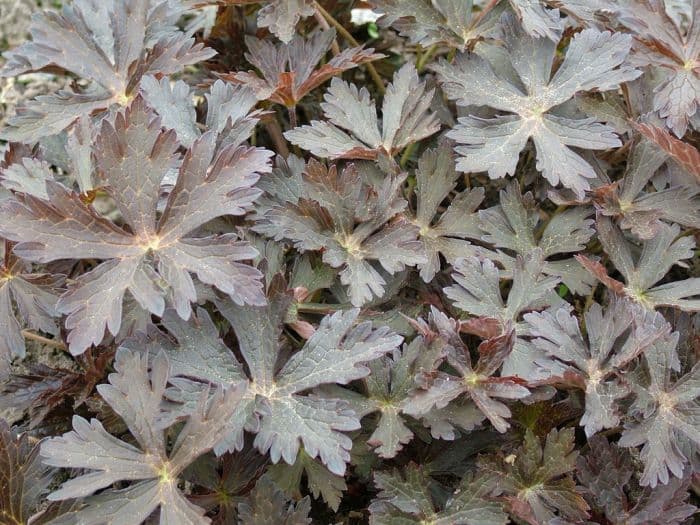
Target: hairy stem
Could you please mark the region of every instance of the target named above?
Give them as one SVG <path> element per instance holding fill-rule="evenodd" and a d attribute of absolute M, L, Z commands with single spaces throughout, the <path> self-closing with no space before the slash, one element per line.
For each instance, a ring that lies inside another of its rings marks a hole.
<path fill-rule="evenodd" d="M 331 25 L 335 28 L 338 33 L 349 43 L 353 46 L 358 47 L 360 45 L 356 39 L 326 10 L 316 1 L 314 1 L 314 7 L 327 21 Z M 375 85 L 378 92 L 382 95 L 385 93 L 385 89 L 383 81 L 374 67 L 371 63 L 365 63 L 364 66 L 365 66 Z"/>
<path fill-rule="evenodd" d="M 47 338 L 25 329 L 26 330 L 22 330 L 22 336 L 26 339 L 35 341 L 40 343 L 46 346 L 62 350 L 67 352 L 67 346 L 61 341 L 56 340 Z"/>

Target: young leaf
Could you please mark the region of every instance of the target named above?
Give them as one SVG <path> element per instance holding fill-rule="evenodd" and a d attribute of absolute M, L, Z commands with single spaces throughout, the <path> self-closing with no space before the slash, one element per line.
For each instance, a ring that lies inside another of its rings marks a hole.
<path fill-rule="evenodd" d="M 577 153 L 569 147 L 598 150 L 619 146 L 621 143 L 611 128 L 592 119 L 574 119 L 557 114 L 557 107 L 571 99 L 577 92 L 595 89 L 602 91 L 616 89 L 621 83 L 636 78 L 641 72 L 623 64 L 631 45 L 631 36 L 587 29 L 573 37 L 563 62 L 553 76 L 551 72 L 557 44 L 544 38 L 536 39 L 526 34 L 512 17 L 503 16 L 505 42 L 511 69 L 518 74 L 516 78 L 507 78 L 497 73 L 498 67 L 478 54 L 461 54 L 454 65 L 443 61 L 435 66 L 446 95 L 461 105 L 487 106 L 507 113 L 490 118 L 471 116 L 460 118 L 459 123 L 448 135 L 460 145 L 455 149 L 460 155 L 456 168 L 466 172 L 487 172 L 492 179 L 514 174 L 520 153 L 529 139 L 533 139 L 537 152 L 537 168 L 553 186 L 560 184 L 574 191 L 581 197 L 590 187 L 588 179 L 596 177 L 593 168 Z"/>
<path fill-rule="evenodd" d="M 147 74 L 174 74 L 186 66 L 213 57 L 214 51 L 196 43 L 193 39 L 173 26 L 183 9 L 175 3 L 163 1 L 121 0 L 110 2 L 96 3 L 90 0 L 74 0 L 65 5 L 60 13 L 50 11 L 40 12 L 34 17 L 31 28 L 32 40 L 5 54 L 6 63 L 0 71 L 0 76 L 10 77 L 29 72 L 57 69 L 72 74 L 89 82 L 88 87 L 78 91 L 69 89 L 38 97 L 18 109 L 16 116 L 9 119 L 9 126 L 2 130 L 0 137 L 6 140 L 33 142 L 45 136 L 60 132 L 82 115 L 103 113 L 114 104 L 125 105 L 137 92 L 140 79 Z"/>
<path fill-rule="evenodd" d="M 392 275 L 414 265 L 426 262 L 421 242 L 417 240 L 418 228 L 399 215 L 407 203 L 399 194 L 399 189 L 406 176 L 388 176 L 382 181 L 372 181 L 352 163 L 340 172 L 336 166 L 326 167 L 316 161 L 310 161 L 303 175 L 303 195 L 294 202 L 282 202 L 268 210 L 255 226 L 255 230 L 277 240 L 290 239 L 299 251 L 323 251 L 323 261 L 334 268 L 340 268 L 341 284 L 348 286 L 351 301 L 354 306 L 361 306 L 376 297 L 383 297 L 386 282 L 373 263 L 378 262 L 386 272 Z"/>
<path fill-rule="evenodd" d="M 452 276 L 455 284 L 444 289 L 446 296 L 453 301 L 457 308 L 476 317 L 495 320 L 501 332 L 511 325 L 515 332 L 514 345 L 512 351 L 504 356 L 502 373 L 507 376 L 518 376 L 529 380 L 542 378 L 540 369 L 536 364 L 536 358 L 543 355 L 522 337 L 528 335 L 526 327 L 520 322 L 522 314 L 529 310 L 550 306 L 555 298 L 552 292 L 560 280 L 554 277 L 542 275 L 542 253 L 540 249 L 536 249 L 524 259 L 520 257 L 516 258 L 512 276 L 513 282 L 507 299 L 504 303 L 500 287 L 501 272 L 490 259 L 479 260 L 473 257 L 459 261 L 455 266 L 456 273 Z"/>
<path fill-rule="evenodd" d="M 79 416 L 73 417 L 73 431 L 41 443 L 41 454 L 44 464 L 56 467 L 83 469 L 91 471 L 70 479 L 49 495 L 49 501 L 85 497 L 85 506 L 73 514 L 75 522 L 98 525 L 106 520 L 141 523 L 160 507 L 162 523 L 205 524 L 211 521 L 204 516 L 204 509 L 190 503 L 178 487 L 178 479 L 184 469 L 198 457 L 212 449 L 231 416 L 235 413 L 244 390 L 240 385 L 223 390 L 220 386 L 211 398 L 205 390 L 179 433 L 170 453 L 166 454 L 166 441 L 162 425 L 159 421 L 161 404 L 171 368 L 164 353 L 153 358 L 150 375 L 148 371 L 148 356 L 122 348 L 117 353 L 114 373 L 109 375 L 109 383 L 98 387 L 101 396 L 126 423 L 140 449 L 109 434 L 98 420 L 88 421 Z M 89 497 L 96 491 L 110 486 L 118 481 L 134 481 L 123 489 L 108 489 L 95 496 Z"/>
<path fill-rule="evenodd" d="M 503 334 L 485 341 L 479 345 L 477 362 L 473 365 L 469 350 L 460 338 L 458 323 L 433 308 L 430 317 L 430 321 L 446 344 L 445 358 L 454 372 L 432 371 L 424 372 L 418 381 L 419 387 L 405 404 L 404 412 L 410 415 L 419 416 L 425 415 L 434 408 L 440 409 L 445 408 L 450 402 L 464 396 L 471 400 L 483 415 L 480 419 L 487 418 L 499 432 L 504 433 L 510 426 L 506 420 L 510 417 L 511 413 L 507 406 L 497 399 L 522 399 L 530 394 L 522 379 L 512 376 L 504 376 L 496 377 L 495 374 L 513 348 L 514 336 L 512 329 L 506 329 Z M 475 420 L 472 426 L 478 424 L 479 420 Z"/>
<path fill-rule="evenodd" d="M 644 464 L 644 471 L 640 481 L 642 485 L 654 487 L 659 483 L 665 484 L 669 483 L 669 473 L 681 479 L 689 455 L 697 454 L 700 444 L 697 429 L 700 424 L 697 399 L 700 395 L 700 364 L 696 364 L 687 374 L 676 379 L 674 372 L 680 372 L 680 365 L 676 352 L 679 336 L 676 332 L 656 342 L 644 355 L 648 377 L 633 386 L 637 397 L 631 409 L 631 414 L 638 417 L 626 425 L 619 442 L 620 447 L 633 447 L 642 445 L 641 458 Z M 682 443 L 687 443 L 688 452 L 684 453 Z"/>
<path fill-rule="evenodd" d="M 624 300 L 615 300 L 605 311 L 595 302 L 583 316 L 587 335 L 587 343 L 583 337 L 576 318 L 569 313 L 569 309 L 562 308 L 554 312 L 530 313 L 524 316 L 535 346 L 564 365 L 563 380 L 572 383 L 585 391 L 585 411 L 580 422 L 589 437 L 603 429 L 618 426 L 620 419 L 617 402 L 632 392 L 620 375 L 627 364 L 644 352 L 656 341 L 670 333 L 670 327 L 661 314 L 649 312 Z"/>
<path fill-rule="evenodd" d="M 65 326 L 71 331 L 68 337 L 71 353 L 79 354 L 103 339 L 105 327 L 115 336 L 119 331 L 122 317 L 122 301 L 127 290 L 144 310 L 159 315 L 163 312 L 166 295 L 182 317 L 188 318 L 197 295 L 190 272 L 196 274 L 201 282 L 215 286 L 239 303 L 264 304 L 259 271 L 238 261 L 253 258 L 257 252 L 231 234 L 207 237 L 191 237 L 193 232 L 208 221 L 223 215 L 242 215 L 260 193 L 253 186 L 261 174 L 269 171 L 269 151 L 254 148 L 228 146 L 216 153 L 216 135 L 209 131 L 195 142 L 183 160 L 176 185 L 170 193 L 162 217 L 156 219 L 161 180 L 177 161 L 175 133 L 161 131 L 160 121 L 139 96 L 125 111 L 117 114 L 114 122 L 104 121 L 95 148 L 96 162 L 128 230 L 120 227 L 99 214 L 76 194 L 56 182 L 47 182 L 48 201 L 29 195 L 17 194 L 0 206 L 0 234 L 19 243 L 13 248 L 16 254 L 30 261 L 46 262 L 62 259 L 97 258 L 105 261 L 79 278 L 59 300 L 57 309 L 68 315 Z"/>
<path fill-rule="evenodd" d="M 376 486 L 381 490 L 378 497 L 369 507 L 371 525 L 381 525 L 431 523 L 438 525 L 506 525 L 507 517 L 500 504 L 488 499 L 491 491 L 488 478 L 469 474 L 463 478 L 459 486 L 450 497 L 441 510 L 435 510 L 428 480 L 420 467 L 411 463 L 401 472 L 377 472 L 374 476 Z"/>
<path fill-rule="evenodd" d="M 222 76 L 225 80 L 245 85 L 253 90 L 258 100 L 267 100 L 292 108 L 296 106 L 304 96 L 331 78 L 339 75 L 344 71 L 354 68 L 361 64 L 381 58 L 385 55 L 373 53 L 373 49 L 358 47 L 346 49 L 318 68 L 317 64 L 325 56 L 336 36 L 335 29 L 315 33 L 308 40 L 296 34 L 289 43 L 276 45 L 268 41 L 246 36 L 247 49 L 246 59 L 259 70 L 260 75 L 252 71 L 230 73 Z"/>
<path fill-rule="evenodd" d="M 310 125 L 306 125 L 287 131 L 284 135 L 290 142 L 322 158 L 375 159 L 381 154 L 393 157 L 409 144 L 419 141 L 438 132 L 440 125 L 437 116 L 430 111 L 434 90 L 426 91 L 426 83 L 419 80 L 415 66 L 409 63 L 396 72 L 392 82 L 387 88 L 382 107 L 382 121 L 378 120 L 375 104 L 370 98 L 367 90 L 334 78 L 321 106 L 328 121 L 313 120 Z"/>
<path fill-rule="evenodd" d="M 558 515 L 567 520 L 574 522 L 585 519 L 588 515 L 589 506 L 577 490 L 576 485 L 570 474 L 575 468 L 578 453 L 574 451 L 574 430 L 568 428 L 560 431 L 553 429 L 547 436 L 543 447 L 536 435 L 528 429 L 522 446 L 515 451 L 515 459 L 511 462 L 501 455 L 481 458 L 479 462 L 479 468 L 495 475 L 494 487 L 509 507 L 509 511 L 516 517 L 530 523 L 548 523 Z"/>
<path fill-rule="evenodd" d="M 657 282 L 661 280 L 673 266 L 693 256 L 694 240 L 687 236 L 678 238 L 680 231 L 679 225 L 668 226 L 662 223 L 656 236 L 644 243 L 639 257 L 634 261 L 631 245 L 609 218 L 600 216 L 596 222 L 600 241 L 615 267 L 625 278 L 625 284 L 610 277 L 602 265 L 580 254 L 575 257 L 597 278 L 616 293 L 626 296 L 649 309 L 654 309 L 660 306 L 671 306 L 689 311 L 700 310 L 700 299 L 691 298 L 700 294 L 700 278 L 692 278 L 654 286 Z"/>

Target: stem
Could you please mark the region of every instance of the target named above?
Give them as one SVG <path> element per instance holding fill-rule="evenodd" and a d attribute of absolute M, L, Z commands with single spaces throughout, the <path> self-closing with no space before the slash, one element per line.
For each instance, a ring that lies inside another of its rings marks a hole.
<path fill-rule="evenodd" d="M 265 128 L 274 144 L 277 152 L 285 158 L 289 157 L 289 149 L 278 122 L 275 118 L 271 118 L 264 121 Z"/>
<path fill-rule="evenodd" d="M 404 151 L 401 157 L 399 164 L 402 170 L 404 169 L 408 161 L 412 155 L 415 150 L 417 143 L 414 142 L 408 145 Z"/>
<path fill-rule="evenodd" d="M 336 311 L 343 310 L 342 305 L 338 305 L 321 303 L 297 303 L 297 311 L 305 313 L 331 313 Z"/>
<path fill-rule="evenodd" d="M 326 10 L 316 1 L 314 1 L 314 7 L 326 20 L 329 24 L 333 26 L 340 35 L 349 43 L 353 46 L 358 47 L 361 46 L 356 39 Z M 371 63 L 365 63 L 364 65 L 366 68 L 376 86 L 377 91 L 383 96 L 385 92 L 385 88 L 381 78 L 374 67 Z"/>
<path fill-rule="evenodd" d="M 26 329 L 21 331 L 24 338 L 35 341 L 47 346 L 65 351 L 67 351 L 67 346 L 61 341 L 56 340 L 47 338 L 34 333 Z"/>
<path fill-rule="evenodd" d="M 290 129 L 296 128 L 298 124 L 297 121 L 296 107 L 295 105 L 293 106 L 289 106 L 287 107 L 290 124 Z"/>
<path fill-rule="evenodd" d="M 437 49 L 437 44 L 433 44 L 421 55 L 417 61 L 416 65 L 417 73 L 421 73 L 428 61 L 433 56 Z"/>

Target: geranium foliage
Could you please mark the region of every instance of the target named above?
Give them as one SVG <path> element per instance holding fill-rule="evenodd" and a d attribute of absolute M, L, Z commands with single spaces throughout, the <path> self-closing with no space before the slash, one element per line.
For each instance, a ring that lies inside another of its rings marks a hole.
<path fill-rule="evenodd" d="M 186 524 L 685 525 L 697 520 L 700 482 L 700 0 L 9 0 L 0 5 L 0 525 Z"/>

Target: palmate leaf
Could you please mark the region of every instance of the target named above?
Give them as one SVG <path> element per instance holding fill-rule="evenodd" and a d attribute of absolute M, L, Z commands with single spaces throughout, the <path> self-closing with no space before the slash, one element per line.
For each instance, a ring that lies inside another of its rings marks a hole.
<path fill-rule="evenodd" d="M 650 180 L 668 157 L 649 141 L 643 140 L 636 143 L 631 150 L 624 175 L 621 181 L 596 188 L 593 192 L 593 199 L 597 208 L 605 215 L 621 218 L 619 224 L 622 229 L 628 229 L 640 239 L 651 239 L 659 232 L 661 221 L 679 224 L 696 228 L 700 227 L 700 199 L 697 188 L 676 186 L 652 192 L 645 189 Z"/>
<path fill-rule="evenodd" d="M 568 101 L 578 92 L 596 89 L 600 91 L 615 89 L 623 82 L 636 78 L 641 72 L 623 64 L 631 45 L 631 36 L 587 29 L 572 38 L 563 63 L 552 76 L 552 67 L 557 44 L 545 38 L 536 39 L 526 34 L 513 17 L 503 16 L 505 44 L 512 73 L 507 76 L 500 66 L 475 53 L 459 55 L 454 65 L 443 61 L 434 66 L 446 95 L 461 105 L 487 106 L 504 113 L 488 119 L 474 116 L 459 118 L 459 124 L 447 135 L 458 143 L 456 150 L 459 155 L 457 169 L 467 172 L 486 172 L 494 179 L 514 174 L 520 154 L 529 138 L 534 142 L 537 153 L 537 168 L 553 186 L 560 184 L 574 191 L 581 197 L 590 187 L 587 179 L 596 177 L 593 168 L 570 147 L 598 150 L 619 146 L 621 142 L 611 128 L 592 119 L 574 119 L 557 114 L 557 107 Z"/>
<path fill-rule="evenodd" d="M 692 298 L 700 294 L 700 278 L 693 278 L 656 285 L 669 271 L 675 265 L 682 265 L 684 260 L 692 257 L 696 242 L 690 237 L 679 237 L 680 229 L 678 225 L 671 226 L 661 223 L 658 232 L 654 238 L 644 242 L 639 256 L 634 258 L 631 244 L 608 217 L 599 216 L 597 220 L 597 228 L 600 241 L 614 266 L 624 276 L 625 284 L 609 276 L 604 266 L 581 254 L 575 256 L 593 275 L 614 292 L 627 297 L 649 309 L 654 309 L 660 306 L 670 306 L 688 311 L 700 311 L 700 299 Z"/>
<path fill-rule="evenodd" d="M 574 258 L 562 258 L 561 254 L 567 254 L 583 250 L 595 232 L 592 227 L 594 220 L 588 217 L 594 212 L 590 207 L 581 206 L 569 208 L 551 216 L 544 228 L 540 227 L 541 213 L 537 208 L 531 192 L 522 196 L 518 181 L 512 181 L 499 195 L 500 204 L 479 212 L 479 227 L 482 231 L 481 240 L 499 249 L 496 253 L 491 252 L 486 256 L 500 263 L 507 272 L 512 272 L 517 256 L 527 257 L 539 248 L 541 252 L 541 272 L 546 275 L 559 278 L 573 293 L 588 294 L 594 281 Z M 555 256 L 557 260 L 548 260 Z"/>
<path fill-rule="evenodd" d="M 568 308 L 562 308 L 554 312 L 530 313 L 524 316 L 535 346 L 565 366 L 563 373 L 556 371 L 564 382 L 570 383 L 585 390 L 585 411 L 580 421 L 588 437 L 601 430 L 618 426 L 620 419 L 617 401 L 631 393 L 629 386 L 620 376 L 626 365 L 670 332 L 670 327 L 661 314 L 649 312 L 624 300 L 616 300 L 605 310 L 595 302 L 583 316 L 587 335 L 585 342 L 575 316 L 571 315 Z M 547 361 L 540 363 L 547 369 Z"/>
<path fill-rule="evenodd" d="M 417 385 L 415 379 L 424 373 L 429 374 L 436 368 L 437 362 L 444 359 L 444 345 L 439 335 L 426 331 L 425 335 L 419 335 L 409 344 L 404 346 L 401 352 L 397 350 L 390 356 L 386 356 L 369 363 L 370 375 L 362 380 L 362 393 L 334 385 L 325 385 L 317 390 L 326 397 L 346 400 L 359 417 L 378 412 L 379 416 L 375 430 L 369 437 L 367 442 L 381 458 L 393 458 L 413 438 L 414 434 L 407 424 L 406 413 L 411 412 L 412 392 Z M 475 410 L 462 410 L 458 415 L 472 416 L 469 420 L 454 418 L 458 411 L 436 411 L 424 423 L 430 426 L 434 436 L 454 440 L 453 424 L 469 429 L 475 425 L 475 419 L 481 420 L 481 416 L 476 416 Z"/>
<path fill-rule="evenodd" d="M 259 110 L 254 110 L 257 100 L 252 90 L 241 86 L 236 86 L 217 80 L 211 87 L 209 93 L 203 94 L 207 101 L 207 113 L 205 119 L 206 130 L 216 132 L 218 146 L 239 146 L 248 139 L 263 113 Z M 186 83 L 180 80 L 171 85 L 169 77 L 164 77 L 159 81 L 151 76 L 145 76 L 141 83 L 141 92 L 149 106 L 160 115 L 162 125 L 166 128 L 175 130 L 180 144 L 189 148 L 202 134 L 197 123 L 196 112 L 192 102 L 193 94 Z"/>
<path fill-rule="evenodd" d="M 385 472 L 377 472 L 374 477 L 376 486 L 380 489 L 379 497 L 370 504 L 370 525 L 404 525 L 424 523 L 439 525 L 506 525 L 507 517 L 500 504 L 491 500 L 489 496 L 492 491 L 488 477 L 469 474 L 463 478 L 459 486 L 440 510 L 436 510 L 429 486 L 430 480 L 419 466 L 411 463 L 403 471 Z"/>
<path fill-rule="evenodd" d="M 520 399 L 527 397 L 530 393 L 523 380 L 512 376 L 494 376 L 507 356 L 512 350 L 514 342 L 514 332 L 507 328 L 504 334 L 485 341 L 478 347 L 479 359 L 474 365 L 468 349 L 461 339 L 459 333 L 459 324 L 433 308 L 430 317 L 431 324 L 446 344 L 445 357 L 453 372 L 433 371 L 425 371 L 418 381 L 418 387 L 404 407 L 404 413 L 415 416 L 423 416 L 434 408 L 441 409 L 447 407 L 449 403 L 463 396 L 471 400 L 485 418 L 501 433 L 505 432 L 510 426 L 507 420 L 511 414 L 509 408 L 498 399 Z M 479 422 L 477 418 L 473 426 Z"/>
<path fill-rule="evenodd" d="M 499 16 L 507 5 L 504 1 L 497 4 L 492 3 L 481 12 L 474 12 L 472 0 L 441 0 L 434 2 L 427 0 L 373 0 L 369 3 L 374 7 L 376 12 L 382 15 L 378 22 L 383 27 L 392 26 L 412 43 L 428 47 L 435 44 L 443 44 L 463 50 L 475 42 L 486 37 L 494 36 Z"/>
<path fill-rule="evenodd" d="M 548 523 L 557 516 L 575 523 L 587 517 L 589 508 L 583 497 L 578 493 L 576 484 L 571 475 L 575 468 L 578 452 L 574 451 L 574 431 L 568 428 L 560 431 L 553 429 L 546 437 L 544 446 L 531 430 L 527 429 L 523 445 L 514 452 L 516 458 L 511 462 L 501 454 L 479 458 L 478 468 L 494 475 L 493 488 L 507 503 L 510 513 L 528 523 Z"/>
<path fill-rule="evenodd" d="M 0 419 L 0 522 L 9 524 L 34 523 L 46 523 L 41 520 L 29 520 L 35 515 L 49 490 L 49 486 L 55 477 L 55 473 L 53 469 L 41 463 L 39 455 L 39 445 L 31 442 L 28 433 L 18 435 L 4 420 Z"/>
<path fill-rule="evenodd" d="M 388 176 L 380 181 L 373 181 L 363 168 L 352 164 L 339 171 L 335 165 L 328 168 L 316 161 L 310 161 L 302 177 L 303 197 L 296 198 L 292 195 L 281 196 L 279 204 L 266 211 L 254 227 L 255 231 L 278 240 L 289 239 L 299 251 L 323 251 L 322 260 L 333 268 L 340 268 L 340 282 L 347 287 L 353 306 L 361 306 L 376 297 L 383 297 L 386 282 L 375 266 L 375 260 L 388 274 L 394 274 L 414 265 L 426 262 L 421 243 L 417 238 L 418 229 L 399 214 L 408 204 L 398 193 L 406 175 Z"/>
<path fill-rule="evenodd" d="M 267 476 L 274 481 L 275 485 L 285 492 L 288 496 L 292 496 L 295 500 L 299 500 L 305 486 L 315 498 L 322 497 L 326 504 L 336 512 L 339 507 L 344 494 L 348 488 L 343 476 L 331 473 L 318 459 L 311 458 L 302 447 L 298 452 L 296 460 L 293 465 L 282 462 L 270 466 L 267 471 Z"/>
<path fill-rule="evenodd" d="M 700 96 L 700 25 L 700 2 L 689 0 L 692 11 L 692 21 L 686 30 L 681 29 L 669 15 L 665 8 L 668 3 L 661 0 L 643 0 L 639 2 L 631 2 L 627 0 L 610 5 L 617 15 L 618 22 L 633 33 L 635 37 L 635 44 L 631 58 L 632 62 L 641 66 L 651 65 L 657 67 L 664 80 L 655 88 L 653 108 L 678 138 L 683 137 L 686 132 L 689 121 L 696 113 Z"/>
<path fill-rule="evenodd" d="M 606 438 L 601 436 L 594 436 L 589 439 L 590 450 L 588 454 L 579 457 L 577 463 L 578 477 L 585 488 L 585 496 L 595 510 L 600 510 L 611 524 L 618 525 L 628 524 L 671 525 L 680 525 L 696 512 L 697 508 L 687 502 L 690 478 L 682 479 L 674 478 L 666 485 L 660 485 L 653 489 L 647 488 L 640 493 L 632 482 L 634 470 L 631 456 L 626 450 L 608 442 Z"/>
<path fill-rule="evenodd" d="M 260 193 L 253 186 L 261 174 L 269 171 L 270 152 L 257 148 L 227 146 L 216 152 L 216 134 L 211 131 L 199 138 L 185 156 L 179 171 L 177 183 L 169 195 L 164 212 L 158 221 L 156 210 L 162 178 L 178 160 L 174 132 L 162 132 L 159 120 L 139 95 L 125 111 L 117 114 L 113 122 L 104 121 L 95 148 L 96 163 L 129 231 L 116 225 L 81 200 L 78 194 L 53 181 L 47 181 L 48 201 L 25 194 L 17 194 L 0 206 L 0 234 L 19 242 L 13 251 L 24 259 L 40 262 L 68 259 L 94 258 L 106 261 L 80 277 L 59 300 L 57 309 L 67 315 L 66 326 L 71 332 L 68 337 L 71 353 L 78 354 L 103 339 L 105 327 L 115 336 L 119 331 L 122 317 L 122 302 L 127 289 L 143 310 L 161 315 L 167 300 L 185 320 L 191 313 L 190 303 L 197 297 L 191 272 L 203 283 L 215 286 L 240 303 L 263 304 L 264 300 L 259 271 L 238 261 L 254 258 L 257 252 L 231 234 L 208 237 L 188 237 L 198 227 L 221 215 L 242 215 Z"/>
<path fill-rule="evenodd" d="M 361 89 L 338 78 L 333 79 L 321 106 L 328 121 L 313 120 L 310 124 L 287 131 L 284 135 L 290 142 L 322 158 L 375 159 L 380 155 L 394 156 L 411 143 L 419 141 L 438 132 L 440 125 L 437 116 L 430 111 L 434 90 L 427 90 L 426 83 L 420 80 L 414 65 L 408 63 L 397 71 L 386 90 L 382 106 L 382 118 L 380 122 L 377 116 L 377 110 L 366 88 Z"/>
<path fill-rule="evenodd" d="M 102 381 L 106 374 L 106 369 L 110 366 L 115 352 L 105 351 L 95 356 L 92 351 L 87 351 L 77 360 L 80 368 L 75 370 L 59 367 L 52 367 L 35 363 L 26 363 L 27 370 L 21 373 L 13 372 L 0 387 L 0 409 L 29 414 L 29 429 L 39 428 L 46 418 L 58 409 L 63 408 L 67 403 L 71 403 L 74 409 L 80 407 L 88 398 L 97 384 Z"/>
<path fill-rule="evenodd" d="M 79 416 L 73 417 L 73 431 L 41 443 L 41 454 L 44 464 L 56 467 L 85 469 L 89 471 L 67 481 L 48 496 L 51 501 L 85 497 L 85 506 L 55 522 L 59 524 L 76 523 L 97 525 L 109 521 L 137 525 L 145 521 L 156 509 L 160 508 L 160 524 L 209 524 L 203 509 L 189 502 L 178 488 L 179 477 L 184 469 L 200 456 L 212 449 L 230 417 L 235 413 L 245 388 L 240 385 L 223 390 L 220 386 L 212 397 L 204 391 L 177 437 L 171 450 L 167 454 L 164 426 L 160 418 L 161 405 L 170 373 L 167 357 L 162 352 L 152 360 L 150 375 L 148 369 L 148 356 L 122 348 L 117 353 L 114 373 L 109 375 L 109 383 L 98 387 L 101 396 L 126 423 L 138 446 L 132 445 L 109 434 L 98 420 L 88 421 Z M 118 481 L 134 481 L 124 489 L 107 489 L 95 496 L 90 495 Z"/>
<path fill-rule="evenodd" d="M 24 326 L 58 336 L 58 328 L 54 319 L 59 315 L 56 308 L 57 296 L 55 290 L 56 285 L 60 284 L 60 280 L 49 274 L 31 273 L 30 266 L 13 255 L 11 243 L 5 242 L 2 251 L 3 261 L 0 265 L 0 324 L 3 328 L 0 332 L 0 379 L 7 379 L 12 357 L 24 358 L 26 351 L 22 328 Z"/>
<path fill-rule="evenodd" d="M 478 217 L 475 211 L 484 198 L 484 192 L 482 188 L 466 190 L 454 196 L 449 205 L 442 213 L 438 213 L 442 203 L 449 197 L 457 184 L 459 175 L 455 170 L 451 147 L 446 143 L 436 150 L 429 149 L 420 157 L 415 175 L 416 181 L 416 206 L 414 224 L 419 228 L 418 237 L 422 242 L 428 262 L 418 265 L 421 277 L 426 282 L 430 282 L 440 268 L 440 255 L 444 256 L 448 263 L 453 264 L 460 258 L 481 253 L 480 249 L 463 239 L 478 239 L 482 236 L 478 226 Z"/>
<path fill-rule="evenodd" d="M 243 427 L 256 434 L 254 445 L 263 453 L 269 452 L 274 464 L 282 459 L 290 465 L 294 464 L 301 445 L 311 458 L 317 457 L 336 475 L 344 475 L 352 441 L 342 432 L 359 428 L 359 418 L 343 400 L 303 394 L 306 390 L 328 383 L 344 384 L 366 376 L 371 371 L 363 364 L 396 349 L 402 338 L 385 327 L 373 331 L 369 322 L 354 325 L 360 311 L 350 310 L 325 317 L 301 350 L 289 357 L 281 368 L 275 366 L 283 349 L 279 340 L 289 300 L 273 288 L 268 307 L 261 308 L 239 307 L 232 302 L 218 303 L 219 310 L 231 324 L 238 338 L 239 349 L 247 366 L 248 374 L 231 351 L 218 339 L 215 328 L 202 309 L 197 313 L 203 328 L 197 329 L 194 323 L 187 324 L 171 313 L 164 318 L 165 327 L 178 338 L 180 345 L 164 344 L 160 337 L 153 342 L 166 350 L 173 365 L 173 375 L 184 378 L 175 382 L 182 390 L 172 392 L 173 399 L 187 402 L 208 384 L 227 385 L 245 381 L 250 385 L 240 411 L 228 423 L 228 431 L 219 440 L 216 451 L 233 450 L 242 446 Z"/>
<path fill-rule="evenodd" d="M 261 28 L 267 28 L 284 43 L 289 43 L 295 34 L 295 27 L 300 20 L 314 14 L 314 8 L 311 0 L 264 0 L 260 2 L 256 0 L 183 0 L 185 5 L 189 7 L 201 7 L 209 5 L 231 6 L 262 3 L 262 7 L 258 10 L 257 19 L 257 25 Z"/>
<path fill-rule="evenodd" d="M 522 314 L 528 311 L 551 306 L 556 297 L 552 292 L 554 288 L 559 282 L 559 278 L 542 275 L 542 253 L 540 249 L 536 249 L 525 258 L 517 256 L 512 276 L 512 286 L 505 302 L 501 293 L 500 282 L 504 275 L 490 259 L 479 260 L 475 257 L 466 258 L 456 264 L 453 276 L 454 284 L 444 289 L 446 296 L 453 301 L 456 307 L 472 316 L 494 320 L 501 331 L 510 326 L 515 330 L 514 348 L 504 358 L 502 373 L 507 376 L 517 376 L 530 380 L 545 378 L 536 363 L 536 359 L 544 355 L 523 337 L 528 335 L 527 326 L 521 322 Z"/>
<path fill-rule="evenodd" d="M 65 90 L 39 97 L 20 108 L 0 134 L 6 140 L 33 142 L 42 137 L 60 132 L 82 115 L 102 113 L 114 104 L 124 105 L 137 91 L 141 77 L 148 74 L 174 74 L 186 66 L 213 57 L 214 51 L 195 43 L 194 39 L 177 29 L 174 24 L 183 10 L 176 3 L 163 0 L 117 0 L 97 3 L 90 0 L 74 0 L 63 7 L 61 13 L 46 11 L 37 14 L 31 25 L 32 40 L 5 54 L 6 61 L 0 75 L 8 77 L 51 68 L 71 73 L 89 82 L 88 87 L 81 91 Z"/>
<path fill-rule="evenodd" d="M 228 81 L 245 85 L 252 89 L 259 100 L 267 100 L 290 107 L 295 107 L 304 96 L 331 78 L 364 63 L 383 58 L 383 54 L 375 54 L 373 49 L 365 49 L 358 47 L 346 49 L 318 68 L 317 63 L 325 56 L 336 36 L 335 30 L 319 31 L 307 39 L 296 34 L 289 43 L 276 45 L 266 40 L 262 40 L 252 37 L 246 37 L 247 52 L 245 57 L 260 73 L 239 71 L 221 76 Z"/>
<path fill-rule="evenodd" d="M 267 525 L 272 523 L 282 525 L 303 525 L 310 524 L 311 520 L 308 516 L 310 509 L 310 500 L 308 496 L 296 503 L 290 503 L 268 477 L 262 477 L 257 483 L 249 497 L 249 501 L 239 504 L 238 509 L 240 522 L 249 525 Z"/>
<path fill-rule="evenodd" d="M 669 484 L 669 474 L 681 478 L 689 458 L 700 450 L 700 438 L 697 431 L 700 421 L 700 364 L 696 364 L 687 374 L 679 377 L 680 365 L 676 351 L 679 335 L 675 332 L 657 341 L 644 354 L 647 376 L 632 386 L 637 397 L 629 412 L 636 418 L 626 425 L 619 442 L 620 447 L 633 447 L 642 445 L 641 458 L 645 466 L 639 483 L 655 487 L 658 483 Z"/>

